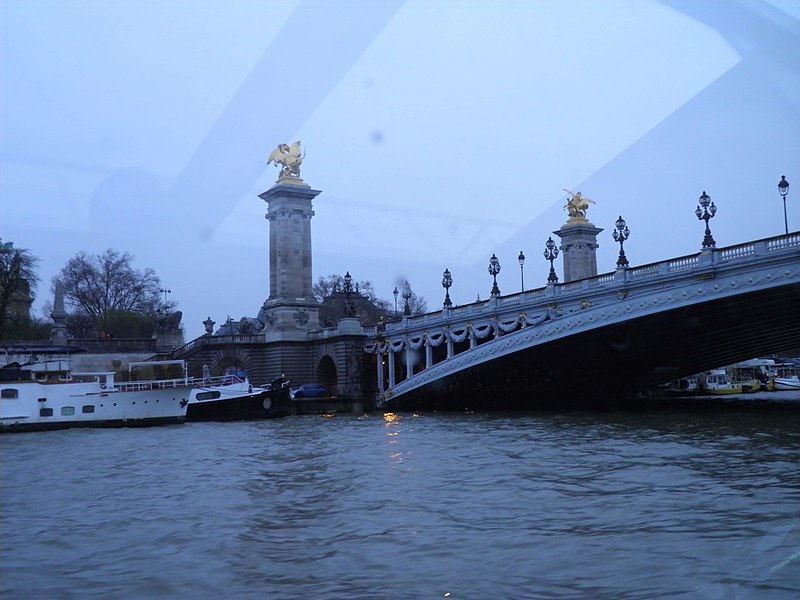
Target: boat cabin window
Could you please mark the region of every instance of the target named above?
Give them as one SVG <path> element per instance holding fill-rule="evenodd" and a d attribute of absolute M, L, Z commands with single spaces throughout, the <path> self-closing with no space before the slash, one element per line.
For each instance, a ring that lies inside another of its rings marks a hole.
<path fill-rule="evenodd" d="M 40 411 L 40 417 L 48 417 L 53 416 L 53 409 L 51 408 L 41 408 Z"/>
<path fill-rule="evenodd" d="M 64 416 L 74 415 L 75 413 L 75 407 L 71 406 L 65 406 L 61 408 L 61 415 Z"/>
<path fill-rule="evenodd" d="M 86 414 L 89 413 L 94 413 L 95 409 L 94 405 L 84 405 L 82 408 L 82 413 Z"/>
<path fill-rule="evenodd" d="M 4 388 L 0 393 L 0 398 L 5 399 L 14 399 L 18 398 L 18 390 L 14 388 Z"/>
<path fill-rule="evenodd" d="M 218 391 L 210 391 L 208 392 L 201 392 L 197 394 L 196 399 L 199 400 L 203 400 L 218 399 L 222 394 Z"/>

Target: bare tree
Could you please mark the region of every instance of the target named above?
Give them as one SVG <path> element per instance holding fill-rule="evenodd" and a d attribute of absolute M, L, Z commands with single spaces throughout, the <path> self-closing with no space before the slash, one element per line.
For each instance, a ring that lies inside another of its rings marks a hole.
<path fill-rule="evenodd" d="M 35 297 L 35 291 L 39 281 L 35 269 L 39 262 L 38 258 L 34 256 L 26 249 L 14 248 L 13 242 L 4 242 L 0 241 L 0 339 L 4 338 L 6 331 L 18 321 L 30 322 L 30 307 Z"/>
<path fill-rule="evenodd" d="M 316 299 L 321 302 L 326 298 L 332 296 L 337 290 L 341 291 L 344 289 L 345 281 L 343 276 L 337 274 L 333 274 L 326 277 L 319 277 L 317 281 L 312 287 L 312 291 Z M 390 302 L 377 297 L 374 291 L 374 287 L 371 281 L 364 280 L 352 283 L 354 290 L 382 309 L 387 310 Z"/>
<path fill-rule="evenodd" d="M 344 276 L 333 274 L 326 277 L 319 277 L 312 289 L 315 297 L 322 305 L 320 309 L 320 321 L 325 326 L 335 326 L 345 311 Z M 368 281 L 361 281 L 352 285 L 351 302 L 362 325 L 366 326 L 375 325 L 381 316 L 389 317 L 393 315 L 392 303 L 376 296 L 372 282 Z M 428 311 L 425 299 L 412 292 L 409 304 L 413 315 L 423 314 Z"/>
<path fill-rule="evenodd" d="M 71 313 L 74 321 L 83 323 L 80 331 L 85 334 L 85 320 L 81 316 L 90 318 L 97 331 L 124 329 L 120 334 L 142 336 L 142 330 L 153 329 L 158 316 L 173 307 L 174 302 L 165 306 L 161 300 L 161 282 L 153 269 L 136 270 L 132 266 L 133 257 L 129 254 L 108 248 L 104 253 L 97 255 L 81 252 L 71 259 L 53 280 L 53 288 L 59 279 L 63 284 L 65 305 Z"/>
<path fill-rule="evenodd" d="M 418 295 L 412 290 L 411 296 L 409 299 L 409 305 L 412 315 L 418 315 L 425 314 L 428 310 L 427 303 L 424 297 Z"/>

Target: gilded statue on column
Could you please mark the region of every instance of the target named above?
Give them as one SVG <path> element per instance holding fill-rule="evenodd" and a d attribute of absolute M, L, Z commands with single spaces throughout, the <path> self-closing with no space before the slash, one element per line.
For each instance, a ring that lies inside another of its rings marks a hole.
<path fill-rule="evenodd" d="M 564 206 L 567 210 L 570 218 L 585 219 L 589 204 L 596 204 L 593 200 L 582 196 L 581 191 L 574 193 L 567 189 L 563 189 L 570 195 L 570 198 Z"/>
<path fill-rule="evenodd" d="M 276 149 L 272 151 L 268 158 L 267 165 L 274 163 L 282 166 L 278 178 L 289 177 L 300 178 L 300 166 L 304 158 L 304 154 L 301 150 L 301 142 L 297 141 L 290 145 L 283 143 L 279 144 Z"/>

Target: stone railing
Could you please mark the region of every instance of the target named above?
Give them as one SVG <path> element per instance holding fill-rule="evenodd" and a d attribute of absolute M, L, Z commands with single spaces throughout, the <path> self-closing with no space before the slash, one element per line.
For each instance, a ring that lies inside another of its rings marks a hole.
<path fill-rule="evenodd" d="M 266 337 L 262 334 L 249 334 L 245 335 L 238 334 L 234 335 L 207 335 L 199 337 L 187 343 L 171 353 L 177 356 L 196 351 L 199 348 L 207 346 L 214 346 L 232 344 L 246 344 L 263 343 Z"/>
<path fill-rule="evenodd" d="M 108 353 L 137 352 L 141 353 L 156 352 L 158 349 L 157 338 L 110 338 L 74 338 L 67 341 L 68 345 L 82 348 L 91 353 L 103 354 Z"/>

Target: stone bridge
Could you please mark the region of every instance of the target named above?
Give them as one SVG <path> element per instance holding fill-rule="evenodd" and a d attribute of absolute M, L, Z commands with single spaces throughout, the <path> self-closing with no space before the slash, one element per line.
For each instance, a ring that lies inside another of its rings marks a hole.
<path fill-rule="evenodd" d="M 379 408 L 402 410 L 532 408 L 541 405 L 636 397 L 654 386 L 699 371 L 800 346 L 800 234 L 794 233 L 722 248 L 707 248 L 699 253 L 632 268 L 622 267 L 613 272 L 450 309 L 388 323 L 382 331 L 373 329 L 365 351 L 372 355 Z"/>

